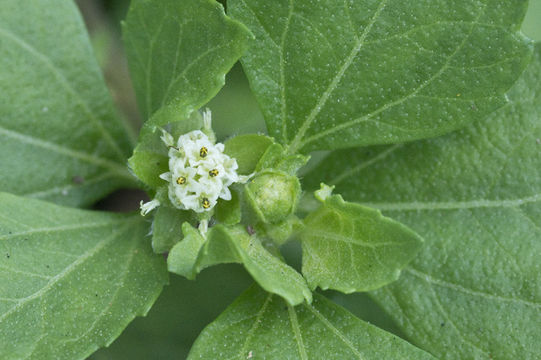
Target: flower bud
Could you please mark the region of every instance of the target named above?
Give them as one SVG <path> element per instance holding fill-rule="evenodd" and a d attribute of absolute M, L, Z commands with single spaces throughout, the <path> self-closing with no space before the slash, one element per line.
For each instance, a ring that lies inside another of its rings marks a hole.
<path fill-rule="evenodd" d="M 260 221 L 270 224 L 275 224 L 284 220 L 295 211 L 301 189 L 300 183 L 298 177 L 275 171 L 265 172 L 255 177 L 247 186 L 245 190 L 245 195 L 248 205 Z"/>

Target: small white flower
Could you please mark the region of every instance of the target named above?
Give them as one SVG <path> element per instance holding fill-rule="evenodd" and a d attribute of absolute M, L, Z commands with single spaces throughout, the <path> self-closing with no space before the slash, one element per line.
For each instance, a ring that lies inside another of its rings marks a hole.
<path fill-rule="evenodd" d="M 191 210 L 199 213 L 211 210 L 216 204 L 219 198 L 226 200 L 231 200 L 231 193 L 228 187 L 234 183 L 247 181 L 249 177 L 237 175 L 238 166 L 237 161 L 224 154 L 224 144 L 214 144 L 205 133 L 199 130 L 195 130 L 181 136 L 176 143 L 171 135 L 164 131 L 161 138 L 165 145 L 169 147 L 169 171 L 160 175 L 163 180 L 169 182 L 168 195 L 171 202 L 176 208 Z M 211 120 L 210 110 L 203 113 L 203 117 L 205 129 L 210 128 Z"/>
<path fill-rule="evenodd" d="M 211 125 L 211 112 L 209 109 L 205 109 L 203 112 L 203 123 L 204 129 L 210 130 L 210 131 L 212 130 Z"/>
<path fill-rule="evenodd" d="M 173 136 L 169 134 L 169 133 L 162 129 L 162 133 L 161 140 L 169 147 L 173 147 L 174 145 L 174 140 Z"/>
<path fill-rule="evenodd" d="M 155 199 L 153 200 L 145 203 L 142 201 L 140 202 L 141 214 L 141 215 L 145 216 L 146 215 L 151 211 L 160 205 L 160 204 L 159 200 Z"/>

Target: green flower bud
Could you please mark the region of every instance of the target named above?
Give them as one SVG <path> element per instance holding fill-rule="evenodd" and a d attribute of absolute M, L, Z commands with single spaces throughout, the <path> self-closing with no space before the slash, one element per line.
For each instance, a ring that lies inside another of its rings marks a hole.
<path fill-rule="evenodd" d="M 275 224 L 284 220 L 295 211 L 301 190 L 300 182 L 296 176 L 289 175 L 281 172 L 272 171 L 270 172 L 265 172 L 257 176 L 246 186 L 245 193 L 246 200 L 249 206 L 260 222 L 271 224 Z"/>

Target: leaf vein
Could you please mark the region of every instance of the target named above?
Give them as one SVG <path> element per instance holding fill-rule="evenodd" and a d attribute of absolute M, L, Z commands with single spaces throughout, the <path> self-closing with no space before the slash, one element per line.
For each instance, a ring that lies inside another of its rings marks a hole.
<path fill-rule="evenodd" d="M 335 185 L 341 182 L 348 177 L 374 164 L 375 163 L 384 159 L 395 151 L 403 146 L 403 144 L 396 144 L 385 150 L 381 152 L 372 158 L 350 169 L 348 169 L 335 177 L 329 181 L 329 185 Z"/>
<path fill-rule="evenodd" d="M 114 233 L 109 237 L 107 237 L 98 242 L 95 246 L 84 253 L 76 260 L 59 273 L 50 279 L 50 281 L 42 288 L 36 292 L 18 301 L 15 306 L 6 311 L 4 314 L 0 315 L 0 322 L 1 322 L 14 312 L 27 303 L 37 298 L 46 293 L 59 281 L 65 276 L 75 270 L 78 266 L 82 264 L 88 259 L 92 257 L 104 249 L 108 245 L 116 239 L 117 235 L 130 225 L 128 221 L 123 228 L 116 233 Z"/>
<path fill-rule="evenodd" d="M 281 36 L 281 41 L 279 49 L 279 53 L 280 85 L 281 107 L 282 129 L 282 135 L 284 143 L 287 143 L 288 139 L 287 126 L 287 101 L 285 93 L 286 82 L 285 75 L 285 66 L 284 51 L 285 43 L 294 10 L 294 5 L 293 0 L 289 0 L 289 6 L 288 15 L 285 26 L 284 25 L 284 30 Z"/>
<path fill-rule="evenodd" d="M 369 207 L 376 208 L 380 210 L 395 211 L 447 210 L 455 210 L 477 208 L 486 208 L 499 207 L 503 208 L 508 207 L 515 207 L 531 203 L 536 203 L 541 201 L 541 194 L 536 194 L 528 197 L 516 199 L 504 199 L 500 200 L 480 199 L 468 201 L 428 202 L 418 202 L 386 203 L 382 202 L 376 203 L 361 202 L 360 204 Z"/>
<path fill-rule="evenodd" d="M 297 132 L 297 133 L 293 140 L 289 146 L 289 153 L 295 153 L 302 144 L 301 140 L 325 104 L 332 93 L 336 88 L 347 70 L 352 64 L 354 59 L 360 51 L 364 44 L 366 38 L 369 34 L 373 26 L 376 22 L 389 0 L 382 0 L 370 21 L 364 29 L 361 35 L 350 53 L 326 89 Z"/>
<path fill-rule="evenodd" d="M 335 126 L 312 136 L 302 140 L 302 138 L 308 129 L 305 125 L 307 124 L 307 120 L 303 125 L 297 135 L 297 141 L 293 149 L 301 148 L 311 142 L 320 138 L 345 129 L 360 123 L 367 121 L 373 121 L 372 118 L 381 113 L 414 97 L 422 90 L 438 78 L 449 68 L 451 61 L 463 48 L 473 32 L 474 26 L 473 24 L 469 33 L 461 42 L 450 56 L 448 56 L 442 67 L 435 73 L 421 84 L 409 94 L 386 104 L 368 114 L 362 116 Z M 478 15 L 478 19 L 485 13 L 486 5 Z M 309 117 L 311 120 L 308 125 L 315 119 Z M 389 124 L 389 126 L 395 126 Z"/>
<path fill-rule="evenodd" d="M 111 161 L 107 159 L 99 157 L 82 152 L 63 146 L 28 135 L 23 134 L 1 127 L 0 128 L 0 134 L 10 137 L 21 142 L 45 149 L 63 155 L 105 168 L 110 170 L 120 177 L 127 178 L 131 181 L 133 181 L 132 175 L 122 166 L 119 163 Z"/>
<path fill-rule="evenodd" d="M 240 359 L 244 360 L 244 355 L 246 352 L 252 337 L 257 330 L 261 321 L 261 319 L 266 311 L 269 304 L 274 294 L 269 293 L 257 315 L 252 326 L 248 332 L 244 343 L 238 355 Z"/>
<path fill-rule="evenodd" d="M 316 309 L 312 306 L 306 304 L 302 304 L 329 329 L 349 348 L 351 349 L 354 354 L 359 360 L 364 360 L 362 355 L 349 339 L 326 318 Z"/>
<path fill-rule="evenodd" d="M 442 314 L 445 318 L 447 322 L 453 327 L 457 335 L 462 339 L 463 343 L 470 345 L 472 348 L 480 350 L 483 354 L 489 355 L 488 358 L 490 358 L 490 354 L 486 351 L 472 342 L 466 339 L 462 332 L 456 325 L 453 321 L 448 312 L 443 306 L 441 302 L 439 297 L 431 284 L 428 284 L 436 304 Z"/>
<path fill-rule="evenodd" d="M 88 329 L 76 338 L 74 339 L 66 339 L 65 343 L 78 341 L 93 330 L 94 328 L 103 317 L 106 312 L 111 309 L 119 294 L 124 285 L 126 280 L 136 252 L 135 248 L 137 245 L 137 238 L 133 237 L 136 241 L 132 241 L 133 247 L 122 273 L 121 280 L 110 299 L 107 306 L 103 309 L 100 313 L 88 328 Z"/>
<path fill-rule="evenodd" d="M 31 230 L 27 231 L 9 234 L 0 236 L 0 240 L 5 240 L 13 237 L 24 236 L 40 233 L 48 233 L 60 231 L 66 231 L 79 229 L 92 228 L 104 226 L 109 226 L 121 222 L 125 222 L 127 219 L 121 219 L 117 221 L 112 221 L 92 223 L 80 224 L 59 226 L 57 227 L 35 228 Z M 26 224 L 23 225 L 28 227 Z"/>
<path fill-rule="evenodd" d="M 91 178 L 85 179 L 83 184 L 75 184 L 71 182 L 66 185 L 53 187 L 45 189 L 39 191 L 26 193 L 20 195 L 39 199 L 44 198 L 51 195 L 55 194 L 68 192 L 73 189 L 82 188 L 91 185 L 95 184 L 113 177 L 115 173 L 108 171 Z"/>
<path fill-rule="evenodd" d="M 477 297 L 480 297 L 487 300 L 496 301 L 515 303 L 521 305 L 534 308 L 541 308 L 541 303 L 538 303 L 531 301 L 518 298 L 510 298 L 502 296 L 476 290 L 470 289 L 463 286 L 440 279 L 435 278 L 427 274 L 409 267 L 403 270 L 404 272 L 409 273 L 414 276 L 430 284 L 456 291 L 465 294 Z"/>
<path fill-rule="evenodd" d="M 88 105 L 74 89 L 70 83 L 62 73 L 47 56 L 39 51 L 23 39 L 10 31 L 0 27 L 0 35 L 2 35 L 16 44 L 22 49 L 32 54 L 44 64 L 55 77 L 59 83 L 63 86 L 66 91 L 71 94 L 82 107 L 83 110 L 87 117 L 102 135 L 115 153 L 119 156 L 118 159 L 124 160 L 126 155 L 125 155 L 111 135 L 104 127 L 102 122 L 91 112 Z"/>
<path fill-rule="evenodd" d="M 25 275 L 31 277 L 37 277 L 39 278 L 48 280 L 51 279 L 51 276 L 44 275 L 36 273 L 26 271 L 8 267 L 0 266 L 0 270 L 10 271 L 10 272 L 18 274 Z"/>
<path fill-rule="evenodd" d="M 309 360 L 306 352 L 306 348 L 303 342 L 301 331 L 299 325 L 297 316 L 295 310 L 292 306 L 288 304 L 287 306 L 291 327 L 292 328 L 297 345 L 300 357 L 303 360 Z"/>

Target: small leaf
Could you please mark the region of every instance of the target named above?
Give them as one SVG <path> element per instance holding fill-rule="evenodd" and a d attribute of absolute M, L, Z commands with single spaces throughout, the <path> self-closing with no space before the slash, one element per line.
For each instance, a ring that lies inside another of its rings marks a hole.
<path fill-rule="evenodd" d="M 328 197 L 320 208 L 307 216 L 304 229 L 300 234 L 303 250 L 303 262 L 302 271 L 312 289 L 319 286 L 323 289 L 334 289 L 347 293 L 372 290 L 397 280 L 400 275 L 400 270 L 406 266 L 420 250 L 422 242 L 421 238 L 408 228 L 397 222 L 382 216 L 380 212 L 357 204 L 344 202 L 341 196 L 335 195 Z"/>
<path fill-rule="evenodd" d="M 312 295 L 303 277 L 296 271 L 266 249 L 255 235 L 250 235 L 240 226 L 232 227 L 216 226 L 211 229 L 208 240 L 201 252 L 198 262 L 198 271 L 205 267 L 219 263 L 232 262 L 238 262 L 243 264 L 247 270 L 259 284 L 263 288 L 268 291 L 279 295 L 292 305 L 297 305 L 305 301 L 312 302 Z"/>
<path fill-rule="evenodd" d="M 268 170 L 270 169 L 282 171 L 291 175 L 296 175 L 297 171 L 308 162 L 310 157 L 297 154 L 288 154 L 282 145 L 275 143 L 266 149 L 256 167 L 257 172 Z"/>
<path fill-rule="evenodd" d="M 191 211 L 180 210 L 163 204 L 157 208 L 152 225 L 152 245 L 154 252 L 159 254 L 167 252 L 176 244 L 181 241 L 183 237 L 182 228 L 183 223 L 192 219 Z"/>
<path fill-rule="evenodd" d="M 169 253 L 167 262 L 169 271 L 183 276 L 190 280 L 194 280 L 197 273 L 196 264 L 200 250 L 205 242 L 205 238 L 200 234 L 199 230 L 190 225 L 189 223 L 185 222 L 182 226 L 183 239 L 171 249 L 170 253 Z"/>
<path fill-rule="evenodd" d="M 2 91 L 0 98 L 0 153 L 4 154 L 0 168 L 0 190 L 72 206 L 87 206 L 119 187 L 134 186 L 134 180 L 125 167 L 125 161 L 131 151 L 134 138 L 131 128 L 119 119 L 114 110 L 112 102 L 94 57 L 84 25 L 73 1 L 53 0 L 46 2 L 22 2 L 14 0 L 3 0 L 0 13 L 0 84 Z"/>
<path fill-rule="evenodd" d="M 226 17 L 222 5 L 212 0 L 133 0 L 123 30 L 123 35 L 131 73 L 140 107 L 145 119 L 153 118 L 153 124 L 160 125 L 186 118 L 189 114 L 198 109 L 210 100 L 224 84 L 225 75 L 246 49 L 251 34 L 243 25 Z"/>
<path fill-rule="evenodd" d="M 255 235 L 249 235 L 241 226 L 229 227 L 218 225 L 211 228 L 206 236 L 206 241 L 199 251 L 197 261 L 193 262 L 193 255 L 187 260 L 181 258 L 181 252 L 174 249 L 169 256 L 169 263 L 175 264 L 175 269 L 170 265 L 170 271 L 179 268 L 184 269 L 185 264 L 194 266 L 193 273 L 197 274 L 203 269 L 213 265 L 225 263 L 242 263 L 246 269 L 263 288 L 284 297 L 290 304 L 296 305 L 305 301 L 311 302 L 312 295 L 301 275 L 267 250 Z M 201 244 L 194 235 L 189 241 L 191 243 L 183 245 L 184 240 L 175 247 L 179 248 L 190 248 L 190 254 L 196 254 L 194 244 Z M 179 274 L 183 275 L 189 272 L 184 270 Z M 178 258 L 173 259 L 170 257 L 179 255 Z"/>
<path fill-rule="evenodd" d="M 433 357 L 403 340 L 357 318 L 341 307 L 331 302 L 322 296 L 316 294 L 312 304 L 303 304 L 294 308 L 279 298 L 263 291 L 255 285 L 243 294 L 201 333 L 191 350 L 188 359 L 289 359 L 334 359 L 393 360 L 398 359 L 427 360 Z"/>
<path fill-rule="evenodd" d="M 372 148 L 337 152 L 324 160 L 308 179 L 327 174 L 323 180 L 333 184 L 347 198 L 378 208 L 416 230 L 427 242 L 422 251 L 404 272 L 400 280 L 374 293 L 374 297 L 387 311 L 411 340 L 435 355 L 448 359 L 541 359 L 541 285 L 539 256 L 541 249 L 541 180 L 539 173 L 541 163 L 541 45 L 537 45 L 533 62 L 509 94 L 510 103 L 484 120 L 460 131 L 441 138 L 400 146 Z"/>
<path fill-rule="evenodd" d="M 128 216 L 70 209 L 43 202 L 0 193 L 0 246 L 2 253 L 0 260 L 0 358 L 5 360 L 36 359 L 83 359 L 99 348 L 110 344 L 136 315 L 146 315 L 167 280 L 167 274 L 163 259 L 158 255 L 153 254 L 149 244 L 147 223 L 138 215 Z"/>
<path fill-rule="evenodd" d="M 225 153 L 229 156 L 236 159 L 239 166 L 238 171 L 239 174 L 247 175 L 254 172 L 260 159 L 269 146 L 273 144 L 273 140 L 267 136 L 254 134 L 238 135 L 230 139 L 225 142 Z"/>
<path fill-rule="evenodd" d="M 234 186 L 230 188 L 232 197 L 231 200 L 223 200 L 218 201 L 214 211 L 214 216 L 215 220 L 222 224 L 227 225 L 235 225 L 240 223 L 242 214 L 241 213 L 240 194 L 239 194 L 241 190 L 238 187 Z"/>
<path fill-rule="evenodd" d="M 255 35 L 252 45 L 242 60 L 253 90 L 260 104 L 271 136 L 289 147 L 289 152 L 344 148 L 361 145 L 396 143 L 440 135 L 482 119 L 505 103 L 505 94 L 526 66 L 532 53 L 529 41 L 518 30 L 527 7 L 527 0 L 455 1 L 359 1 L 309 0 L 303 1 L 281 0 L 230 0 L 228 10 L 231 15 L 248 26 Z"/>

